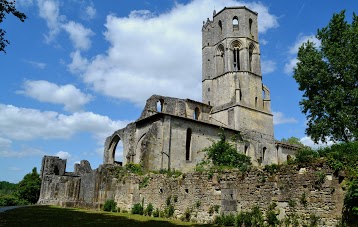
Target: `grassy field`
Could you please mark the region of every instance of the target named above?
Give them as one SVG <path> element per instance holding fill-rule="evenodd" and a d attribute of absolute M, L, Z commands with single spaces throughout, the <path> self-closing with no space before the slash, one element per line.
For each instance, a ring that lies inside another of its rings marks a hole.
<path fill-rule="evenodd" d="M 159 218 L 153 218 L 145 216 L 127 214 L 125 213 L 113 213 L 98 211 L 80 209 L 56 207 L 57 206 L 29 206 L 7 211 L 0 214 L 0 226 L 135 226 L 155 227 L 166 226 L 170 227 L 173 226 L 213 226 L 211 225 L 202 225 Z"/>

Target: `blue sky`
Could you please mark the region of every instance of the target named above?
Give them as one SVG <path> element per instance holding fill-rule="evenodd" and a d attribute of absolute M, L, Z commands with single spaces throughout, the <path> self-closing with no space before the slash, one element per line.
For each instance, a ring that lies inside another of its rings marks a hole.
<path fill-rule="evenodd" d="M 67 171 L 73 170 L 74 163 L 84 159 L 89 160 L 93 169 L 103 162 L 103 147 L 105 138 L 128 123 L 138 118 L 146 100 L 151 94 L 157 94 L 201 101 L 201 31 L 202 21 L 212 17 L 213 10 L 219 11 L 225 6 L 245 6 L 259 13 L 259 38 L 261 46 L 263 81 L 271 90 L 272 109 L 274 114 L 275 138 L 279 140 L 293 136 L 300 138 L 303 143 L 313 145 L 312 141 L 305 135 L 306 118 L 300 111 L 299 102 L 302 94 L 292 76 L 292 68 L 296 62 L 297 48 L 308 39 L 319 43 L 314 37 L 318 29 L 327 25 L 333 14 L 345 9 L 347 21 L 351 22 L 352 13 L 358 9 L 357 1 L 316 0 L 268 1 L 201 0 L 185 1 L 157 0 L 119 1 L 49 0 L 17 0 L 17 7 L 29 17 L 24 23 L 9 15 L 0 26 L 7 31 L 6 37 L 12 43 L 6 48 L 7 54 L 0 53 L 0 181 L 17 182 L 34 167 L 40 168 L 43 155 L 56 155 L 68 159 Z M 117 159 L 121 159 L 119 150 Z"/>

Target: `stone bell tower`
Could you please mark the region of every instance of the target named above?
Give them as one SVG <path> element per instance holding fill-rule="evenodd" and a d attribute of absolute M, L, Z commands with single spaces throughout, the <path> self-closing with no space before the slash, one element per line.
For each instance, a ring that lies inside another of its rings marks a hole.
<path fill-rule="evenodd" d="M 263 85 L 262 80 L 260 57 L 260 49 L 258 37 L 258 24 L 257 22 L 258 14 L 245 7 L 227 7 L 217 13 L 214 10 L 213 20 L 207 19 L 202 28 L 202 90 L 203 102 L 212 106 L 212 119 L 227 127 L 235 129 L 247 134 L 255 147 L 256 157 L 257 159 L 261 158 L 262 163 L 265 159 L 263 150 L 274 149 L 273 128 L 273 117 L 270 107 L 270 93 L 267 87 Z"/>

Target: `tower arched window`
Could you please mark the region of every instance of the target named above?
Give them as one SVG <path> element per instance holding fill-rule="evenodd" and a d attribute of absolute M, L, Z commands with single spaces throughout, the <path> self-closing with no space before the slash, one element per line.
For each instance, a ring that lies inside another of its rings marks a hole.
<path fill-rule="evenodd" d="M 265 159 L 265 157 L 267 149 L 266 147 L 263 147 L 262 156 L 262 163 Z"/>
<path fill-rule="evenodd" d="M 234 17 L 233 18 L 233 23 L 232 21 L 233 25 L 233 30 L 239 30 L 239 21 L 237 16 L 236 16 Z"/>
<path fill-rule="evenodd" d="M 233 66 L 233 71 L 239 71 L 240 69 L 240 51 L 241 47 L 240 42 L 236 40 L 237 41 L 235 41 L 231 44 L 232 48 L 232 52 L 233 54 L 232 58 Z"/>
<path fill-rule="evenodd" d="M 249 48 L 249 71 L 252 72 L 253 72 L 253 58 L 254 46 L 252 43 Z"/>
<path fill-rule="evenodd" d="M 219 22 L 218 22 L 220 34 L 222 33 L 222 21 L 220 19 Z"/>
<path fill-rule="evenodd" d="M 220 75 L 224 73 L 225 65 L 225 59 L 224 54 L 225 56 L 224 50 L 224 46 L 221 44 L 220 44 L 217 49 L 216 58 L 216 65 L 217 75 Z"/>
<path fill-rule="evenodd" d="M 249 32 L 252 36 L 253 35 L 252 28 L 253 21 L 250 17 L 249 22 Z"/>
<path fill-rule="evenodd" d="M 189 128 L 187 129 L 186 140 L 186 160 L 189 161 L 190 159 L 191 142 L 192 132 L 191 128 Z"/>

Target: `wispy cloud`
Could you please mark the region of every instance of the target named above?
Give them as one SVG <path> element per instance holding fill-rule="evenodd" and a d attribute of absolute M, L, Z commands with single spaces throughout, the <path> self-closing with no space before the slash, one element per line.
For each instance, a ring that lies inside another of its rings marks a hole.
<path fill-rule="evenodd" d="M 36 68 L 43 69 L 47 66 L 47 64 L 42 62 L 33 61 L 29 60 L 25 60 L 25 62 L 31 65 Z"/>
<path fill-rule="evenodd" d="M 296 65 L 298 61 L 297 58 L 297 54 L 299 49 L 302 45 L 302 44 L 307 42 L 308 41 L 313 42 L 318 48 L 321 44 L 321 42 L 313 35 L 307 35 L 299 34 L 294 44 L 290 47 L 289 46 L 288 55 L 288 59 L 285 65 L 283 70 L 285 74 L 292 75 L 293 69 Z"/>
<path fill-rule="evenodd" d="M 274 125 L 285 124 L 297 123 L 298 122 L 297 119 L 296 119 L 292 117 L 288 117 L 284 116 L 285 115 L 281 112 L 273 112 L 273 119 Z"/>

